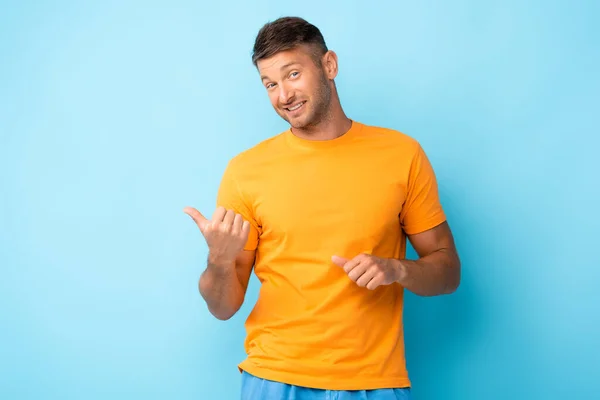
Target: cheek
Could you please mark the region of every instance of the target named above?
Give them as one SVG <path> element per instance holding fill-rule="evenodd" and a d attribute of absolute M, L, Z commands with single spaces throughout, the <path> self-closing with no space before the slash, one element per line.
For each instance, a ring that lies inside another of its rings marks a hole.
<path fill-rule="evenodd" d="M 269 99 L 273 107 L 278 107 L 278 97 L 276 92 L 274 91 L 272 92 L 268 92 Z"/>
<path fill-rule="evenodd" d="M 320 86 L 319 82 L 313 80 L 309 82 L 306 82 L 306 84 L 303 89 L 303 93 L 307 96 L 305 97 L 310 97 L 313 101 L 319 99 L 322 88 Z"/>

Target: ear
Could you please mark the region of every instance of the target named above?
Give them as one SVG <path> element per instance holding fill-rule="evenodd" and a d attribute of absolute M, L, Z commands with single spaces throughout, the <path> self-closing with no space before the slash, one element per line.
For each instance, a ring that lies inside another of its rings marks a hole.
<path fill-rule="evenodd" d="M 337 76 L 338 72 L 338 60 L 337 55 L 334 51 L 330 50 L 323 55 L 322 60 L 322 65 L 327 78 L 332 81 Z"/>

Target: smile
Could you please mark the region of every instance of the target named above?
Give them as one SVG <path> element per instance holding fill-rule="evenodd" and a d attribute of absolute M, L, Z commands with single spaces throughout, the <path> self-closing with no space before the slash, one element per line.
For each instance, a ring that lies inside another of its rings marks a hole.
<path fill-rule="evenodd" d="M 303 101 L 291 107 L 284 109 L 291 112 L 296 111 L 302 107 L 306 102 L 307 101 Z"/>

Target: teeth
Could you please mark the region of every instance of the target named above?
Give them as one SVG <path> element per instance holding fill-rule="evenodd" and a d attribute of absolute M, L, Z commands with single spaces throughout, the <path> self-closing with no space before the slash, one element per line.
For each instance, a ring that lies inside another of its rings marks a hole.
<path fill-rule="evenodd" d="M 288 110 L 293 111 L 297 110 L 299 108 L 303 105 L 303 101 L 302 103 L 300 103 L 297 105 L 291 108 L 288 108 Z"/>

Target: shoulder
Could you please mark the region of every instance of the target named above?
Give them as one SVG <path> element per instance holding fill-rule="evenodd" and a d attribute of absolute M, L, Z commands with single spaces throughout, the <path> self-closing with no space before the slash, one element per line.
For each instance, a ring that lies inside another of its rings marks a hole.
<path fill-rule="evenodd" d="M 380 141 L 385 144 L 391 146 L 391 148 L 400 149 L 404 152 L 412 153 L 414 154 L 420 150 L 421 146 L 417 139 L 399 130 L 391 128 L 373 125 L 363 124 L 362 125 L 363 136 Z"/>
<path fill-rule="evenodd" d="M 277 151 L 281 145 L 283 133 L 278 133 L 259 142 L 253 146 L 236 154 L 229 160 L 228 167 L 234 169 L 238 169 L 242 170 L 254 166 L 262 161 L 270 155 Z"/>

